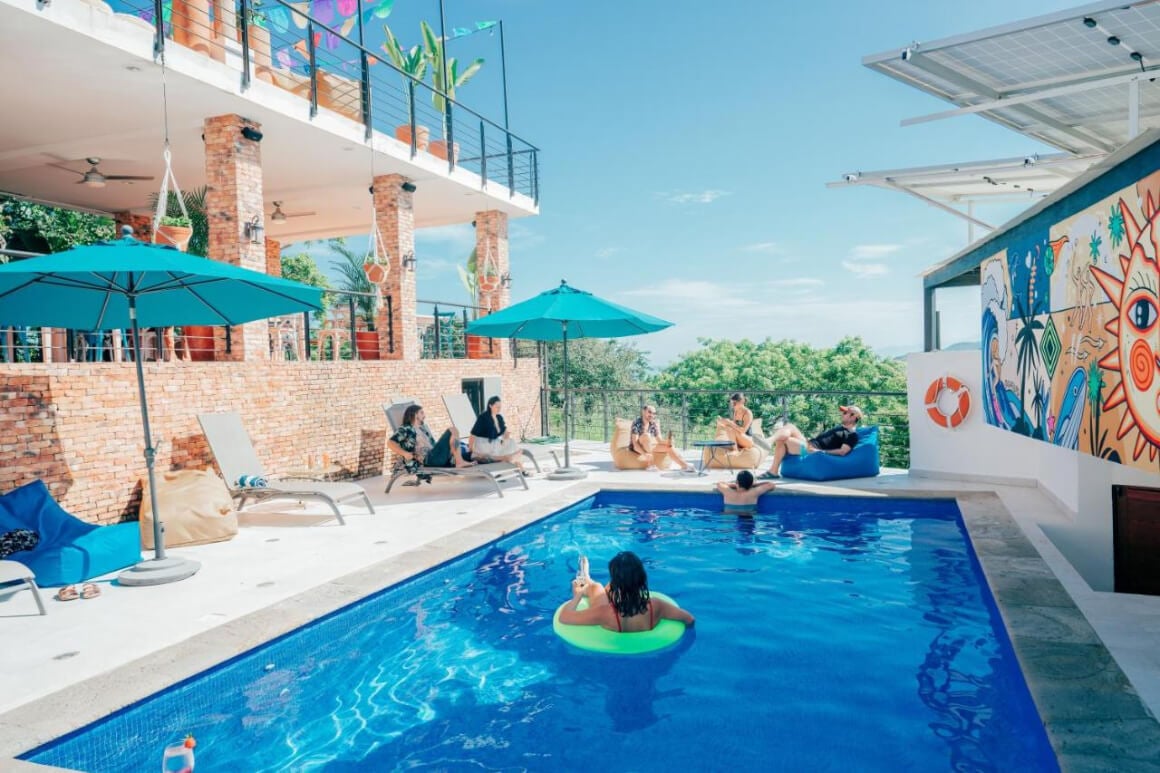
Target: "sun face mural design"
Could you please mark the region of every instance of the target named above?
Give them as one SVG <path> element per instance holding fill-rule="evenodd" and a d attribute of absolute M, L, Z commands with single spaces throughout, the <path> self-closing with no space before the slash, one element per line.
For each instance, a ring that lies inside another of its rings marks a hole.
<path fill-rule="evenodd" d="M 1160 448 L 1160 356 L 1157 345 L 1160 334 L 1160 273 L 1157 262 L 1160 251 L 1160 234 L 1157 230 L 1160 213 L 1150 192 L 1145 194 L 1143 209 L 1146 220 L 1142 228 L 1126 203 L 1121 199 L 1119 207 L 1126 244 L 1130 247 L 1130 254 L 1118 256 L 1123 276 L 1122 280 L 1103 270 L 1092 266 L 1092 274 L 1118 313 L 1104 326 L 1118 341 L 1118 346 L 1098 361 L 1100 367 L 1118 374 L 1120 378 L 1102 405 L 1105 411 L 1127 404 L 1116 435 L 1121 440 L 1134 428 L 1139 431 L 1132 452 L 1132 460 L 1138 460 L 1147 448 L 1149 461 L 1154 461 Z M 1144 245 L 1145 233 L 1151 246 L 1151 255 Z"/>
<path fill-rule="evenodd" d="M 1160 176 L 1156 170 L 1082 208 L 1047 224 L 1032 220 L 980 266 L 983 408 L 988 425 L 1112 462 L 1160 473 Z"/>

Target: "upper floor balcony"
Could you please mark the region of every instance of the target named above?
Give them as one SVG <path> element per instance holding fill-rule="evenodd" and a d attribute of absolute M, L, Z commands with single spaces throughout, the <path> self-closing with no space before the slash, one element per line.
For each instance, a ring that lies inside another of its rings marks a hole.
<path fill-rule="evenodd" d="M 168 134 L 176 179 L 186 190 L 209 182 L 202 126 L 209 117 L 234 113 L 261 125 L 263 214 L 268 236 L 281 242 L 368 232 L 374 214 L 366 186 L 374 175 L 399 174 L 415 182 L 414 223 L 416 228 L 471 221 L 478 210 L 497 210 L 515 218 L 539 212 L 539 150 L 496 122 L 398 71 L 384 52 L 359 45 L 358 36 L 311 16 L 305 4 L 260 0 L 145 0 L 0 0 L 0 50 L 4 50 L 0 100 L 7 108 L 0 129 L 0 190 L 37 200 L 101 212 L 146 211 L 165 169 L 162 150 Z M 154 54 L 164 49 L 164 72 Z"/>

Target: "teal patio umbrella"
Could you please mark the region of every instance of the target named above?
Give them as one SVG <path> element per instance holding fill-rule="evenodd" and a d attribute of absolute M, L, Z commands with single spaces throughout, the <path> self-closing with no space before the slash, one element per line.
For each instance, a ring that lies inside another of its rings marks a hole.
<path fill-rule="evenodd" d="M 560 286 L 498 311 L 468 324 L 466 330 L 468 334 L 484 337 L 563 342 L 565 427 L 565 466 L 548 476 L 555 479 L 577 479 L 585 476 L 584 471 L 571 468 L 569 452 L 569 431 L 568 340 L 579 338 L 612 338 L 652 333 L 670 327 L 673 323 L 612 303 L 585 291 L 574 288 L 562 280 Z"/>
<path fill-rule="evenodd" d="M 161 515 L 157 507 L 154 468 L 155 449 L 152 442 L 140 348 L 140 327 L 165 327 L 181 325 L 233 325 L 279 315 L 317 310 L 321 307 L 321 289 L 178 251 L 171 247 L 146 244 L 132 238 L 127 226 L 121 239 L 79 247 L 56 254 L 0 265 L 0 326 L 43 326 L 85 330 L 130 329 L 133 358 L 135 362 L 145 443 L 145 456 L 154 520 L 155 557 L 123 572 L 119 579 L 126 585 L 151 585 L 185 579 L 200 568 L 196 562 L 166 556 Z"/>

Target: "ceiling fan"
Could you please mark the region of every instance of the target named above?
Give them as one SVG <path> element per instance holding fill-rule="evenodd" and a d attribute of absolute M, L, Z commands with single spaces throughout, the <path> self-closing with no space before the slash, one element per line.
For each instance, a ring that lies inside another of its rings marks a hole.
<path fill-rule="evenodd" d="M 77 184 L 83 184 L 95 188 L 103 188 L 108 181 L 126 181 L 153 180 L 154 176 L 128 175 L 105 175 L 98 167 L 101 159 L 97 157 L 89 157 L 84 160 L 91 165 L 88 171 L 81 172 L 59 164 L 49 164 L 53 166 L 82 176 L 81 180 L 77 181 Z"/>
<path fill-rule="evenodd" d="M 313 211 L 307 212 L 298 212 L 284 213 L 281 209 L 283 202 L 279 201 L 273 201 L 274 209 L 269 218 L 272 223 L 283 223 L 289 218 L 312 216 L 317 213 Z"/>

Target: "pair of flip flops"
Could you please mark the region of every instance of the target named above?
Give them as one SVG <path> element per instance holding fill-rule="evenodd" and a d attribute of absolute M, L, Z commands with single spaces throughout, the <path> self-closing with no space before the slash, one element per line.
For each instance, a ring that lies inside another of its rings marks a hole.
<path fill-rule="evenodd" d="M 60 589 L 55 596 L 56 600 L 61 601 L 70 601 L 80 599 L 92 599 L 98 597 L 101 593 L 99 586 L 94 583 L 89 582 L 82 585 L 79 593 L 75 585 L 68 585 Z"/>

